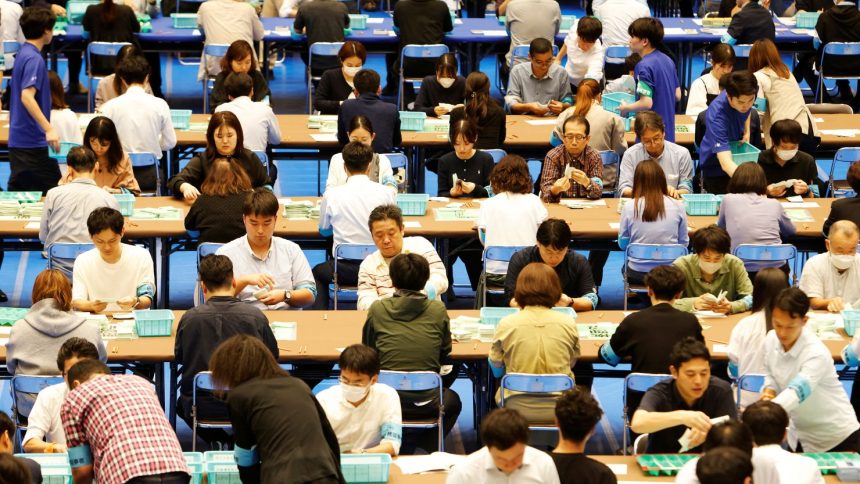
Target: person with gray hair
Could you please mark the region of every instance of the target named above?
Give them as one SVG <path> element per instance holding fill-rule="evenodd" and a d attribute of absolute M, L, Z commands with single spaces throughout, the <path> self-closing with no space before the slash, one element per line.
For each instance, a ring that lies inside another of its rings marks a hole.
<path fill-rule="evenodd" d="M 678 199 L 682 193 L 692 193 L 693 166 L 689 150 L 666 139 L 666 129 L 663 117 L 651 110 L 639 112 L 636 116 L 633 128 L 640 142 L 632 146 L 625 151 L 620 164 L 617 188 L 620 197 L 632 197 L 635 168 L 643 161 L 652 159 L 659 163 L 666 175 L 669 195 Z"/>
<path fill-rule="evenodd" d="M 809 297 L 812 309 L 839 312 L 847 308 L 848 304 L 855 305 L 860 299 L 860 255 L 856 254 L 860 238 L 860 230 L 854 222 L 846 220 L 840 220 L 831 225 L 825 244 L 828 251 L 810 258 L 804 266 L 799 286 Z"/>

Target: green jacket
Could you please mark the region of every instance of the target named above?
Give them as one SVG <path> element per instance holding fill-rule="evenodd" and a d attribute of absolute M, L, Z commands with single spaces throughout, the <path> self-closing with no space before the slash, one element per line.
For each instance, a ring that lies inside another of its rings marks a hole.
<path fill-rule="evenodd" d="M 743 312 L 749 310 L 752 304 L 752 284 L 742 261 L 733 255 L 726 254 L 714 281 L 710 283 L 703 281 L 698 255 L 693 254 L 677 258 L 673 264 L 684 272 L 686 279 L 685 287 L 681 298 L 675 301 L 674 308 L 693 313 L 695 299 L 706 293 L 710 293 L 717 297 L 723 289 L 727 293 L 726 297 L 731 303 L 731 313 Z"/>

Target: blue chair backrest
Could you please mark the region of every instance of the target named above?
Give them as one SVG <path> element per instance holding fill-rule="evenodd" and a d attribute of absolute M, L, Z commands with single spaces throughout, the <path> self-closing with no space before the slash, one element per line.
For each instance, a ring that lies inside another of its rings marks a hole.
<path fill-rule="evenodd" d="M 538 393 L 561 392 L 571 389 L 574 385 L 574 379 L 567 375 L 561 374 L 535 374 L 511 373 L 503 376 L 500 384 L 502 389 L 527 393 Z"/>
<path fill-rule="evenodd" d="M 390 163 L 393 170 L 396 170 L 400 168 L 406 169 L 408 163 L 408 159 L 406 155 L 402 153 L 384 153 L 383 155 L 388 159 Z"/>
<path fill-rule="evenodd" d="M 441 393 L 442 380 L 438 373 L 426 371 L 418 372 L 405 372 L 384 370 L 380 372 L 378 382 L 389 386 L 399 391 L 411 391 L 434 390 L 438 389 Z"/>
<path fill-rule="evenodd" d="M 155 154 L 146 152 L 129 152 L 128 155 L 130 159 L 131 163 L 133 167 L 139 167 L 158 166 L 158 159 Z"/>
<path fill-rule="evenodd" d="M 12 377 L 12 388 L 15 393 L 25 393 L 36 394 L 49 386 L 65 382 L 62 376 L 26 375 L 17 375 Z"/>
<path fill-rule="evenodd" d="M 206 44 L 204 47 L 204 54 L 208 56 L 219 57 L 223 57 L 226 53 L 229 47 L 229 44 Z"/>
<path fill-rule="evenodd" d="M 339 244 L 335 251 L 335 259 L 363 260 L 368 256 L 376 251 L 377 247 L 372 244 L 368 245 L 366 244 Z"/>
<path fill-rule="evenodd" d="M 429 44 L 425 45 L 419 44 L 408 44 L 402 49 L 401 57 L 432 59 L 436 59 L 442 55 L 449 52 L 448 46 L 443 44 Z"/>
<path fill-rule="evenodd" d="M 734 255 L 744 261 L 760 262 L 773 261 L 788 261 L 796 258 L 797 250 L 795 246 L 788 244 L 773 245 L 753 244 L 742 244 L 737 246 L 733 252 Z"/>
<path fill-rule="evenodd" d="M 16 41 L 3 41 L 3 50 L 4 54 L 15 54 L 20 48 L 20 43 Z"/>
<path fill-rule="evenodd" d="M 646 391 L 659 382 L 672 378 L 670 374 L 629 373 L 625 378 L 624 381 L 625 390 L 622 395 L 623 401 L 623 405 L 626 409 L 627 403 L 627 395 L 628 391 L 646 392 Z"/>
<path fill-rule="evenodd" d="M 309 54 L 319 56 L 337 56 L 340 50 L 344 44 L 344 42 L 318 42 L 311 45 L 309 49 Z"/>
<path fill-rule="evenodd" d="M 485 248 L 484 255 L 484 261 L 494 261 L 509 262 L 513 255 L 513 254 L 526 247 L 520 246 L 512 246 L 508 247 L 500 246 L 491 246 Z"/>
<path fill-rule="evenodd" d="M 604 166 L 617 164 L 619 161 L 619 155 L 614 151 L 609 150 L 605 151 L 600 151 L 599 153 L 602 159 L 602 163 Z"/>
<path fill-rule="evenodd" d="M 264 167 L 268 167 L 269 163 L 268 154 L 264 151 L 253 151 L 254 154 L 260 159 L 261 163 Z"/>
<path fill-rule="evenodd" d="M 213 391 L 220 390 L 222 389 L 215 385 L 212 379 L 212 375 L 210 371 L 204 371 L 194 375 L 192 395 L 192 404 L 196 406 L 197 394 L 197 390 Z"/>
<path fill-rule="evenodd" d="M 852 163 L 856 161 L 860 161 L 860 147 L 843 147 L 838 150 L 835 155 L 834 160 L 838 162 L 847 162 Z"/>
<path fill-rule="evenodd" d="M 752 45 L 750 44 L 738 44 L 733 46 L 733 49 L 737 58 L 747 58 L 749 57 Z"/>
<path fill-rule="evenodd" d="M 199 244 L 197 249 L 198 261 L 198 266 L 200 260 L 204 257 L 208 255 L 215 254 L 219 248 L 225 244 L 211 242 L 207 242 Z"/>
<path fill-rule="evenodd" d="M 93 243 L 56 243 L 51 245 L 48 250 L 49 260 L 49 267 L 52 259 L 59 259 L 74 260 L 82 253 L 92 249 L 95 247 Z"/>
<path fill-rule="evenodd" d="M 616 45 L 607 47 L 605 51 L 605 57 L 608 59 L 623 59 L 630 55 L 631 52 L 629 46 Z"/>
<path fill-rule="evenodd" d="M 507 155 L 506 151 L 502 149 L 487 149 L 485 150 L 481 150 L 491 155 L 493 159 L 496 164 L 504 157 Z"/>
<path fill-rule="evenodd" d="M 855 56 L 860 55 L 860 42 L 830 42 L 824 46 L 823 54 L 828 55 Z"/>
<path fill-rule="evenodd" d="M 92 42 L 88 44 L 87 49 L 88 56 L 93 55 L 116 57 L 122 47 L 132 44 L 126 42 Z"/>
<path fill-rule="evenodd" d="M 649 244 L 631 243 L 625 251 L 625 257 L 657 262 L 671 262 L 680 257 L 688 254 L 688 248 L 679 244 Z"/>
<path fill-rule="evenodd" d="M 522 44 L 514 47 L 511 58 L 513 62 L 514 59 L 524 59 L 528 58 L 529 54 L 530 44 Z M 553 45 L 553 54 L 554 56 L 558 55 L 558 46 Z"/>

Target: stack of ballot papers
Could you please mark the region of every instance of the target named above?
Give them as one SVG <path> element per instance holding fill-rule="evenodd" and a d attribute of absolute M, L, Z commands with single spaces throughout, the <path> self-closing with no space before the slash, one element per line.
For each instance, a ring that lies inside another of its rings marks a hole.
<path fill-rule="evenodd" d="M 311 213 L 315 206 L 313 202 L 305 200 L 306 201 L 291 201 L 284 204 L 284 217 L 288 219 L 306 219 L 311 218 Z M 319 218 L 319 208 L 317 205 L 316 210 L 316 217 Z"/>

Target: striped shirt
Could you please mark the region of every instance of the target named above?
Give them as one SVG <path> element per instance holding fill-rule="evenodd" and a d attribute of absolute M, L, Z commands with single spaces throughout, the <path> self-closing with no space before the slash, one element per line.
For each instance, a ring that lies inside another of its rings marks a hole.
<path fill-rule="evenodd" d="M 368 256 L 360 265 L 358 279 L 358 295 L 357 310 L 367 310 L 374 301 L 390 297 L 394 294 L 395 290 L 389 274 L 389 267 L 390 259 L 386 260 L 378 250 Z M 430 277 L 428 282 L 435 290 L 436 300 L 448 290 L 448 281 L 445 267 L 432 244 L 426 239 L 422 237 L 404 237 L 401 253 L 415 253 L 420 255 L 428 261 L 430 268 Z"/>

